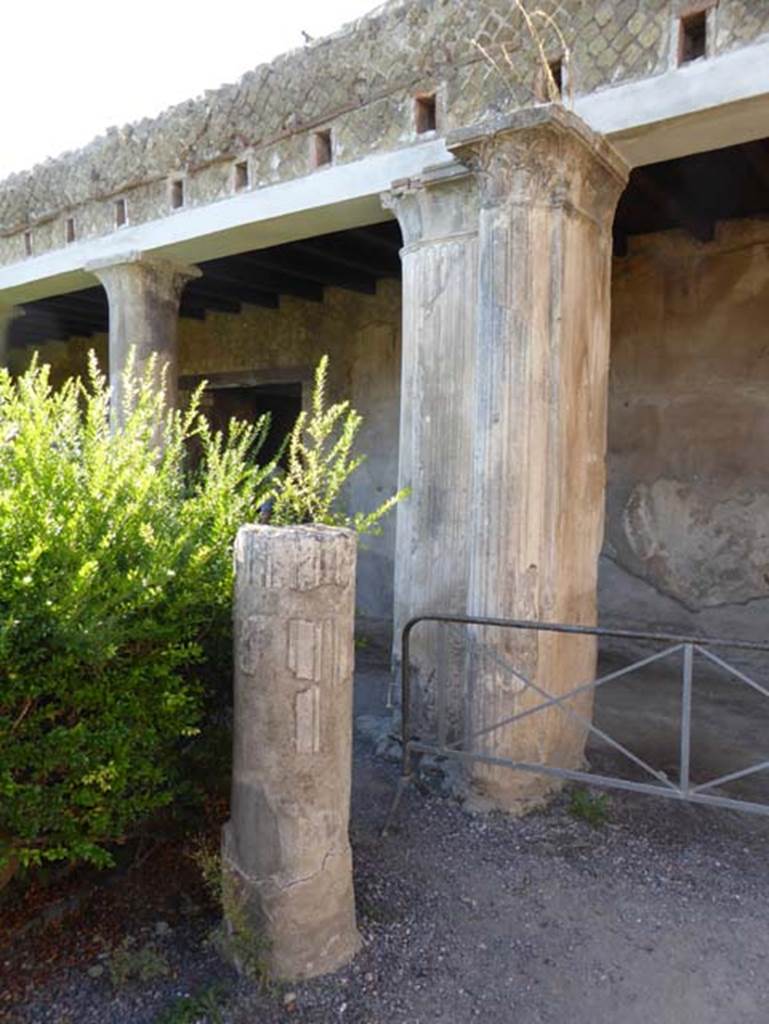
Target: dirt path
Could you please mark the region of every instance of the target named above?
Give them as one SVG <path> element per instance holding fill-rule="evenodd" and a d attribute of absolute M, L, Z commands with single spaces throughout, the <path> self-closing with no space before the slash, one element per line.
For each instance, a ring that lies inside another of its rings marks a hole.
<path fill-rule="evenodd" d="M 378 834 L 397 778 L 394 766 L 376 758 L 367 742 L 359 740 L 355 765 L 352 826 L 358 906 L 364 949 L 354 963 L 334 977 L 262 994 L 221 969 L 203 939 L 212 920 L 187 920 L 171 908 L 162 911 L 171 926 L 158 942 L 171 968 L 169 976 L 147 984 L 137 982 L 116 993 L 106 975 L 92 977 L 93 959 L 85 958 L 28 996 L 5 1020 L 39 1024 L 151 1024 L 173 1005 L 179 1013 L 170 1024 L 271 1024 L 281 1022 L 372 1024 L 542 1024 L 764 1024 L 769 1021 L 769 870 L 767 825 L 755 819 L 624 794 L 610 796 L 608 822 L 596 828 L 572 815 L 566 795 L 545 811 L 520 820 L 470 816 L 454 803 L 432 793 L 407 792 L 394 831 L 383 840 Z M 209 1016 L 184 1014 L 184 996 L 218 979 L 230 989 Z M 22 963 L 25 953 L 18 948 L 6 962 Z"/>

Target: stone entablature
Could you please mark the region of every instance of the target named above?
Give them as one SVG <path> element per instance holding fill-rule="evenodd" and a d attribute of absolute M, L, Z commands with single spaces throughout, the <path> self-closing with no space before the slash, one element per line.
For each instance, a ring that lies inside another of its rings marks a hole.
<path fill-rule="evenodd" d="M 340 31 L 249 72 L 241 80 L 169 109 L 158 117 L 107 132 L 84 148 L 7 179 L 0 187 L 0 266 L 66 246 L 68 229 L 77 241 L 104 236 L 116 230 L 116 202 L 124 198 L 126 223 L 135 226 L 173 213 L 172 180 L 183 180 L 184 208 L 197 207 L 234 194 L 238 187 L 237 163 L 247 162 L 249 190 L 304 176 L 312 169 L 314 132 L 331 130 L 333 162 L 340 165 L 373 153 L 412 145 L 434 133 L 417 134 L 414 97 L 424 93 L 436 95 L 439 135 L 531 102 L 542 74 L 514 3 L 506 0 L 394 0 Z M 568 83 L 576 95 L 662 73 L 675 63 L 679 15 L 694 5 L 677 0 L 562 0 L 559 21 L 570 48 Z M 725 53 L 769 33 L 769 0 L 720 0 L 709 16 L 708 56 Z M 506 43 L 514 55 L 515 71 L 507 67 L 501 50 Z M 553 56 L 558 56 L 558 40 L 547 41 Z"/>

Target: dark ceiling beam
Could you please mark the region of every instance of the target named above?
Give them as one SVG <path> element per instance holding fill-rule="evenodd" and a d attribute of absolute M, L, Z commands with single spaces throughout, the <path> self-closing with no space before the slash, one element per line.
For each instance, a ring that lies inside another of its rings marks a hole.
<path fill-rule="evenodd" d="M 193 319 L 201 321 L 205 320 L 206 316 L 206 311 L 204 307 L 188 303 L 183 301 L 180 306 L 179 316 L 188 319 Z"/>
<path fill-rule="evenodd" d="M 399 261 L 402 242 L 400 231 L 397 226 L 386 233 L 382 230 L 363 228 L 350 229 L 347 234 L 351 237 L 365 243 L 390 257 L 394 255 Z"/>
<path fill-rule="evenodd" d="M 188 297 L 188 304 L 193 307 L 198 307 L 218 312 L 241 313 L 242 304 L 240 301 L 222 296 L 213 292 L 194 292 L 190 290 Z"/>
<path fill-rule="evenodd" d="M 321 285 L 338 287 L 364 294 L 376 294 L 376 281 L 374 276 L 346 269 L 343 274 L 317 260 L 309 260 L 289 251 L 292 246 L 287 246 L 280 249 L 267 249 L 241 254 L 237 258 L 250 266 L 259 267 L 270 271 L 283 272 Z"/>
<path fill-rule="evenodd" d="M 643 169 L 636 169 L 631 175 L 631 182 L 643 195 L 649 201 L 674 223 L 685 230 L 696 239 L 702 242 L 713 241 L 715 226 L 713 220 L 691 208 L 683 197 L 680 190 L 675 197 L 658 182 L 653 173 Z"/>
<path fill-rule="evenodd" d="M 317 302 L 323 302 L 323 286 L 286 273 L 273 273 L 266 271 L 257 272 L 239 263 L 238 256 L 199 264 L 204 274 L 203 279 L 227 285 L 243 285 L 261 290 L 294 296 Z"/>
<path fill-rule="evenodd" d="M 25 327 L 38 334 L 47 334 L 52 338 L 58 338 L 61 331 L 67 336 L 89 337 L 96 333 L 106 333 L 106 329 L 90 321 L 78 320 L 67 317 L 61 317 L 42 320 L 26 319 Z"/>
<path fill-rule="evenodd" d="M 12 330 L 11 337 L 11 345 L 16 346 L 44 343 L 50 341 L 66 340 L 71 336 L 61 324 L 40 325 L 25 324 L 16 330 Z"/>
<path fill-rule="evenodd" d="M 769 205 L 769 152 L 764 141 L 760 141 L 744 145 L 742 149 L 746 161 L 761 185 L 767 192 L 767 205 Z"/>
<path fill-rule="evenodd" d="M 45 299 L 37 300 L 33 305 L 42 306 L 54 305 L 61 303 L 77 303 L 77 305 L 91 308 L 107 310 L 108 306 L 106 294 L 102 288 L 94 288 L 50 297 Z"/>
<path fill-rule="evenodd" d="M 341 251 L 338 243 L 330 244 L 323 244 L 307 241 L 291 243 L 291 250 L 321 261 L 325 265 L 341 268 L 343 272 L 350 270 L 357 272 L 363 272 L 377 278 L 398 276 L 399 264 L 387 266 L 378 261 L 370 254 L 347 252 Z"/>
<path fill-rule="evenodd" d="M 25 306 L 26 314 L 31 315 L 38 313 L 48 316 L 65 316 L 72 315 L 78 317 L 97 320 L 102 323 L 108 319 L 108 311 L 106 303 L 103 308 L 83 304 L 74 300 L 67 301 L 57 300 L 51 301 L 43 301 Z"/>
<path fill-rule="evenodd" d="M 204 304 L 210 297 L 230 299 L 266 308 L 276 308 L 279 302 L 278 297 L 274 292 L 267 291 L 241 284 L 232 285 L 217 281 L 213 281 L 204 277 L 196 281 L 188 286 L 187 293 L 192 296 L 201 298 Z"/>

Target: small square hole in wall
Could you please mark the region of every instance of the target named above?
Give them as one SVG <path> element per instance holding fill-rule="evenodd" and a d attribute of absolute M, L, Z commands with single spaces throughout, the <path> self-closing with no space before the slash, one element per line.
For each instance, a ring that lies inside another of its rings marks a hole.
<path fill-rule="evenodd" d="M 249 165 L 247 160 L 236 162 L 234 169 L 234 186 L 237 191 L 243 190 L 249 187 L 250 182 Z"/>
<path fill-rule="evenodd" d="M 124 227 L 127 223 L 127 204 L 125 198 L 120 198 L 115 203 L 115 224 L 116 228 Z"/>
<path fill-rule="evenodd" d="M 23 236 L 24 244 L 24 248 L 25 256 L 32 256 L 32 235 L 31 231 L 25 231 Z"/>
<path fill-rule="evenodd" d="M 184 206 L 185 199 L 184 190 L 184 181 L 181 179 L 174 179 L 171 181 L 170 192 L 171 209 L 178 209 Z"/>
<path fill-rule="evenodd" d="M 65 239 L 67 244 L 70 244 L 74 242 L 76 237 L 74 218 L 66 218 L 65 225 Z"/>
<path fill-rule="evenodd" d="M 332 164 L 332 138 L 331 129 L 313 132 L 312 140 L 311 161 L 314 168 Z"/>
<path fill-rule="evenodd" d="M 436 98 L 435 94 L 423 94 L 415 97 L 415 123 L 416 133 L 421 134 L 436 130 L 437 124 Z"/>
<path fill-rule="evenodd" d="M 704 10 L 682 16 L 679 23 L 679 65 L 684 64 L 705 56 L 707 52 L 707 11 Z"/>

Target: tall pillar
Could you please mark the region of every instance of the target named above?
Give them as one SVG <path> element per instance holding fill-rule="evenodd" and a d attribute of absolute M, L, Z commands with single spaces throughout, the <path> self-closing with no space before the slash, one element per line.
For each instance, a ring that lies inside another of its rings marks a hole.
<path fill-rule="evenodd" d="M 609 144 L 563 107 L 552 105 L 524 110 L 478 127 L 458 131 L 446 141 L 451 151 L 475 172 L 480 189 L 478 307 L 475 377 L 474 468 L 468 609 L 471 614 L 591 625 L 595 623 L 597 567 L 604 522 L 606 419 L 609 359 L 611 228 L 616 203 L 627 179 L 627 167 Z M 546 633 L 475 630 L 479 646 L 469 704 L 468 730 L 474 733 L 543 701 L 540 689 L 556 696 L 594 677 L 596 649 L 593 639 Z M 573 768 L 582 764 L 586 727 L 552 707 L 515 724 L 476 736 L 474 747 L 487 755 Z M 558 785 L 554 779 L 487 765 L 474 766 L 474 785 L 497 806 L 517 811 L 535 803 Z M 591 701 L 589 695 L 569 703 L 574 712 L 590 717 Z"/>
<path fill-rule="evenodd" d="M 395 213 L 403 234 L 403 321 L 399 458 L 399 487 L 410 487 L 410 495 L 397 506 L 394 611 L 395 663 L 399 662 L 400 629 L 411 616 L 428 611 L 465 612 L 469 569 L 468 530 L 472 491 L 473 368 L 476 322 L 477 246 L 477 190 L 472 176 L 465 168 L 451 165 L 430 170 L 417 180 L 395 183 L 382 202 Z M 423 625 L 414 632 L 411 655 L 414 683 L 414 726 L 420 732 L 436 730 L 436 702 L 445 691 L 436 687 L 435 674 L 450 670 L 445 653 L 445 628 Z M 451 733 L 459 723 L 458 679 L 453 677 L 446 718 Z"/>
<path fill-rule="evenodd" d="M 151 356 L 156 356 L 158 381 L 164 368 L 166 375 L 166 393 L 168 405 L 174 407 L 177 398 L 178 360 L 177 332 L 179 307 L 183 288 L 188 281 L 202 274 L 197 267 L 178 264 L 163 258 L 134 253 L 113 261 L 96 261 L 85 268 L 95 274 L 106 290 L 109 308 L 109 374 L 116 422 L 120 423 L 122 404 L 122 380 L 132 348 L 136 373 L 142 374 Z"/>
<path fill-rule="evenodd" d="M 11 325 L 16 318 L 23 316 L 24 312 L 23 308 L 11 305 L 0 305 L 0 368 L 7 367 L 9 359 L 9 351 L 10 333 Z"/>

